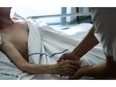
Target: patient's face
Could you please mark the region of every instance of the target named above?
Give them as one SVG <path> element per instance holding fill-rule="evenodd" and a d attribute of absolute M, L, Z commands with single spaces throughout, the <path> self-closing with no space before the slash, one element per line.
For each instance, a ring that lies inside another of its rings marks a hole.
<path fill-rule="evenodd" d="M 5 15 L 9 15 L 10 13 L 11 7 L 0 7 L 0 15 L 5 16 Z"/>

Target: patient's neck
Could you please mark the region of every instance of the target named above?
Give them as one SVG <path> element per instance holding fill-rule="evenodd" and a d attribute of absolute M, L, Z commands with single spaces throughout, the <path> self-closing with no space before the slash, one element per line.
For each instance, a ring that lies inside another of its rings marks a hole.
<path fill-rule="evenodd" d="M 10 16 L 5 17 L 1 16 L 0 17 L 0 29 L 3 29 L 8 27 L 14 24 L 14 23 L 10 17 Z"/>

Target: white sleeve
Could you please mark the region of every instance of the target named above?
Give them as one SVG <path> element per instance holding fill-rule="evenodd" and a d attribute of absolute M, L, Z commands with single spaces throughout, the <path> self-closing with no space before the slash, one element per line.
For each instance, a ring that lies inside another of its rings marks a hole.
<path fill-rule="evenodd" d="M 113 59 L 114 57 L 116 61 L 116 56 L 114 56 L 114 54 L 116 55 L 116 40 L 115 42 L 116 38 L 116 8 L 91 8 L 90 10 L 92 14 L 93 24 L 96 30 L 95 31 L 95 35 L 96 33 L 95 37 L 97 34 L 97 39 L 99 35 L 99 39 L 98 40 L 103 44 L 103 48 L 106 55 L 107 56 L 113 56 Z"/>

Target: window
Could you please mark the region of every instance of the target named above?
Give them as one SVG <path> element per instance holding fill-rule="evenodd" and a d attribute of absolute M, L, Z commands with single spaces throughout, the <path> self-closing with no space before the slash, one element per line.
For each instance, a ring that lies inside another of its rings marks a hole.
<path fill-rule="evenodd" d="M 18 8 L 13 7 L 12 9 L 12 13 L 16 12 L 17 14 L 23 17 L 33 17 L 38 18 L 46 23 L 50 25 L 66 25 L 72 23 L 77 23 L 77 17 L 75 16 L 69 16 L 71 15 L 67 16 L 69 15 L 64 16 L 62 15 L 69 14 L 76 14 L 77 12 L 77 8 L 75 7 L 53 7 L 55 8 L 51 7 L 39 8 L 39 7 L 37 8 L 33 7 L 35 8 L 31 7 L 16 7 Z"/>

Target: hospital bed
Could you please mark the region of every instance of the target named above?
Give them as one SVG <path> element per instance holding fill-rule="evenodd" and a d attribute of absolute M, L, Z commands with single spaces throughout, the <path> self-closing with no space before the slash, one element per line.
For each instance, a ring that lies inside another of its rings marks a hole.
<path fill-rule="evenodd" d="M 26 18 L 28 19 L 32 19 L 34 21 L 38 21 L 39 25 L 41 28 L 45 26 L 48 26 L 44 28 L 46 28 L 55 30 L 63 34 L 66 34 L 70 36 L 74 39 L 78 41 L 78 42 L 82 42 L 80 41 L 85 37 L 87 33 L 90 29 L 92 26 L 92 24 L 90 23 L 82 23 L 74 25 L 71 25 L 69 26 L 65 29 L 64 30 L 61 26 L 60 29 L 56 26 L 50 26 L 48 25 L 44 22 L 40 20 L 39 19 L 39 18 L 50 17 L 60 17 L 75 16 L 80 16 L 80 15 L 82 16 L 83 14 L 68 14 L 63 15 L 58 14 L 56 15 L 37 16 L 31 16 Z M 100 63 L 104 61 L 105 61 L 105 57 L 103 51 L 102 46 L 103 45 L 99 44 L 96 46 L 89 52 L 81 58 L 82 66 L 85 65 L 92 65 Z M 9 64 L 10 61 L 6 59 L 5 60 L 7 61 L 3 61 L 1 58 L 0 61 L 0 79 L 16 79 L 20 77 L 18 76 L 22 73 L 24 73 L 18 69 L 13 63 L 11 64 Z M 24 18 L 19 15 L 15 13 L 15 15 L 14 16 L 18 18 L 24 19 L 25 21 L 25 18 Z M 35 77 L 33 75 L 31 78 L 30 74 L 26 74 L 28 76 L 30 76 L 31 79 Z M 90 79 L 92 78 L 84 77 L 81 79 Z M 10 72 L 10 68 L 7 67 L 13 67 L 12 68 Z M 25 74 L 23 74 L 20 79 L 24 77 L 22 76 L 25 75 Z M 91 15 L 87 13 L 88 14 L 84 14 L 84 15 Z M 2 55 L 4 54 L 0 54 L 0 56 Z M 14 70 L 13 72 L 12 70 L 13 68 Z M 39 79 L 43 79 L 41 78 L 43 77 L 39 78 Z M 50 79 L 49 78 L 46 78 L 46 79 Z M 51 79 L 52 79 L 54 78 L 50 78 Z M 6 69 L 8 68 L 8 70 Z M 45 76 L 44 78 L 45 80 Z"/>

